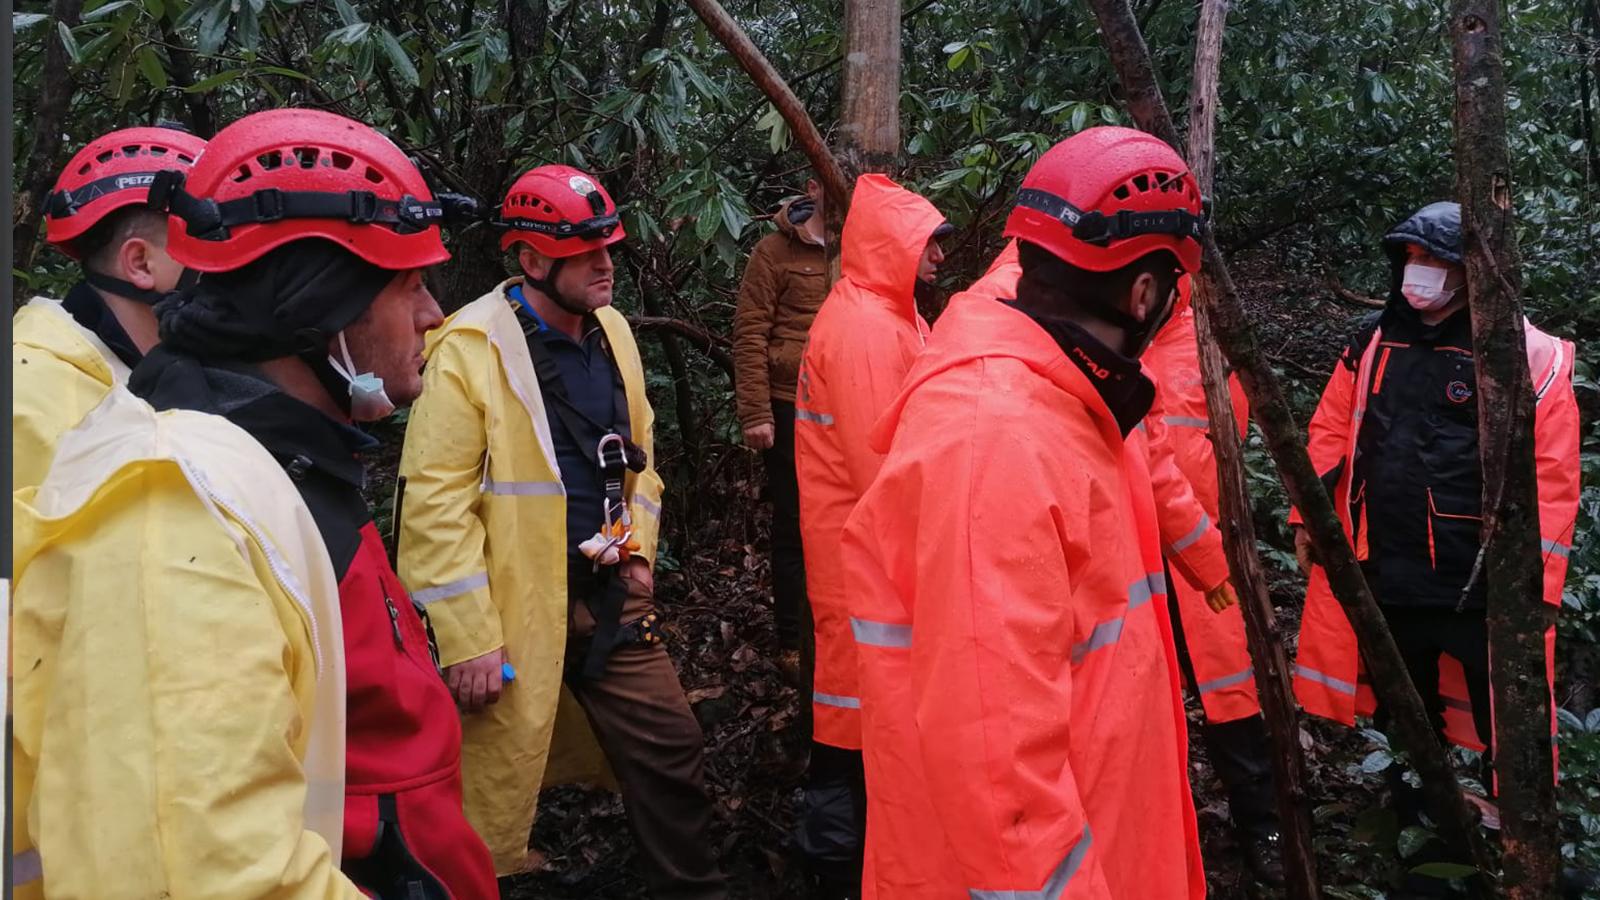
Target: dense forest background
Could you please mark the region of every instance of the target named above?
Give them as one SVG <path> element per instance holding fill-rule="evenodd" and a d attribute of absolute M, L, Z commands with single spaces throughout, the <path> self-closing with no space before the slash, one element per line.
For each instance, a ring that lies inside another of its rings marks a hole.
<path fill-rule="evenodd" d="M 796 779 L 796 697 L 774 667 L 759 458 L 738 446 L 727 343 L 742 260 L 779 200 L 801 188 L 809 172 L 780 117 L 687 8 L 669 0 L 373 0 L 125 0 L 77 2 L 20 3 L 14 16 L 15 302 L 35 293 L 61 296 L 76 269 L 40 244 L 39 201 L 74 148 L 108 129 L 173 119 L 205 137 L 243 113 L 281 105 L 319 106 L 374 124 L 423 160 L 437 186 L 497 201 L 514 175 L 537 163 L 564 162 L 594 171 L 623 205 L 629 238 L 619 258 L 618 306 L 635 319 L 646 355 L 669 509 L 661 582 L 680 668 L 707 733 L 727 864 L 750 897 L 783 896 L 796 881 L 787 838 Z M 1229 14 L 1217 135 L 1216 225 L 1255 325 L 1304 422 L 1352 324 L 1389 288 L 1378 238 L 1407 212 L 1453 193 L 1451 60 L 1445 0 L 1239 0 Z M 1559 640 L 1563 855 L 1600 870 L 1600 434 L 1600 387 L 1600 0 L 1510 0 L 1505 34 L 1511 143 L 1527 312 L 1544 329 L 1579 342 L 1585 485 Z M 1094 123 L 1129 124 L 1088 8 L 1049 0 L 925 1 L 904 4 L 900 180 L 924 193 L 958 226 L 940 282 L 948 296 L 981 272 L 1000 245 L 1000 229 L 1020 177 L 1043 148 Z M 1331 897 L 1382 897 L 1417 835 L 1399 832 L 1382 805 L 1383 735 L 1304 721 L 1302 739 L 1309 758 L 1322 877 Z M 535 838 L 551 862 L 518 888 L 533 896 L 640 896 L 619 805 L 608 795 L 565 789 L 547 798 Z M 839 118 L 842 2 L 730 0 L 727 8 L 787 79 L 825 133 Z M 1284 493 L 1255 435 L 1247 451 L 1258 532 L 1285 623 L 1297 620 L 1301 586 L 1286 533 Z M 1173 110 L 1185 108 L 1197 11 L 1189 0 L 1137 0 L 1134 5 Z M 453 234 L 454 259 L 433 276 L 447 312 L 482 293 L 505 265 L 486 226 Z M 1243 892 L 1217 787 L 1196 747 L 1195 780 L 1214 895 Z M 373 498 L 386 517 L 393 458 L 376 459 Z M 394 456 L 404 414 L 376 429 Z"/>

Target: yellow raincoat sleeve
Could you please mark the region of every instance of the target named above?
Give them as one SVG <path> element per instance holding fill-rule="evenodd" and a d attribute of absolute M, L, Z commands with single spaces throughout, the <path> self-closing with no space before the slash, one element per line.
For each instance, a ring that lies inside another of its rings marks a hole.
<path fill-rule="evenodd" d="M 59 550 L 49 546 L 21 570 L 16 601 L 17 747 L 37 763 L 26 825 L 44 871 L 44 894 L 54 898 L 246 897 L 309 898 L 363 896 L 340 872 L 325 840 L 303 826 L 307 789 L 296 749 L 307 733 L 294 690 L 316 676 L 311 635 L 294 602 L 276 589 L 268 561 L 255 544 L 225 530 L 172 467 L 126 482 L 122 502 L 98 504 L 105 512 L 90 535 Z M 19 535 L 28 526 L 28 508 L 18 504 Z M 38 628 L 40 620 L 53 621 L 60 630 Z"/>
<path fill-rule="evenodd" d="M 103 380 L 97 379 L 71 363 L 35 346 L 14 343 L 12 365 L 13 403 L 12 419 L 13 469 L 13 490 L 40 484 L 49 468 L 57 444 L 64 433 L 74 427 L 102 400 L 109 389 L 111 374 L 106 370 Z"/>
<path fill-rule="evenodd" d="M 399 574 L 413 600 L 425 606 L 437 635 L 441 665 L 449 666 L 490 652 L 504 645 L 499 612 L 490 595 L 484 527 L 479 511 L 487 443 L 484 401 L 470 379 L 473 366 L 488 372 L 494 354 L 486 338 L 477 332 L 461 331 L 445 336 L 433 350 L 424 373 L 424 390 L 411 409 L 399 470 L 406 480 L 403 497 L 399 498 L 400 533 L 398 539 Z"/>
<path fill-rule="evenodd" d="M 657 555 L 664 483 L 657 471 L 654 438 L 655 415 L 646 393 L 643 366 L 637 343 L 623 315 L 607 307 L 598 313 L 614 351 L 628 401 L 632 440 L 647 453 L 648 462 L 644 471 L 630 476 L 629 501 L 634 535 L 640 546 L 639 553 L 654 567 Z"/>

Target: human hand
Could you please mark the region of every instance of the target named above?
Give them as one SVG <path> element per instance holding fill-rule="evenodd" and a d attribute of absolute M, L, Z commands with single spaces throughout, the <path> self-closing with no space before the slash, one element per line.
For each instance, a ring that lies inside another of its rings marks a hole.
<path fill-rule="evenodd" d="M 647 560 L 641 556 L 633 556 L 623 563 L 619 573 L 622 577 L 637 583 L 643 587 L 645 593 L 652 596 L 654 591 L 653 573 Z"/>
<path fill-rule="evenodd" d="M 501 647 L 479 656 L 445 668 L 444 673 L 446 682 L 459 707 L 465 712 L 477 712 L 498 701 L 502 688 L 502 668 L 505 661 L 504 647 Z"/>
<path fill-rule="evenodd" d="M 745 445 L 756 450 L 767 450 L 773 448 L 775 441 L 775 425 L 770 423 L 745 427 L 743 433 Z"/>
<path fill-rule="evenodd" d="M 1303 526 L 1295 526 L 1293 530 L 1295 555 L 1300 568 L 1303 574 L 1309 575 L 1312 566 L 1317 564 L 1314 548 L 1308 531 Z"/>
<path fill-rule="evenodd" d="M 1219 613 L 1238 603 L 1237 595 L 1230 581 L 1225 580 L 1205 593 L 1206 602 L 1214 613 Z"/>

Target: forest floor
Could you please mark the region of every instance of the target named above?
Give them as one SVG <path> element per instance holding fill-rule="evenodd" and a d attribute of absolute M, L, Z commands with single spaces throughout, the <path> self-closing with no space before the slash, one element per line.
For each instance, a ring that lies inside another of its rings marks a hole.
<path fill-rule="evenodd" d="M 657 575 L 657 600 L 666 620 L 667 645 L 706 737 L 706 774 L 716 813 L 713 831 L 735 898 L 803 898 L 809 896 L 791 838 L 807 751 L 801 697 L 779 672 L 766 550 L 770 508 L 762 499 L 760 458 L 739 448 L 725 448 L 695 478 L 693 523 L 668 530 L 673 542 Z M 1314 815 L 1319 874 L 1330 897 L 1383 897 L 1402 872 L 1394 853 L 1398 828 L 1385 808 L 1383 777 L 1371 762 L 1383 747 L 1377 734 L 1302 716 L 1301 743 L 1306 752 L 1309 803 Z M 546 856 L 541 870 L 513 878 L 509 899 L 632 898 L 647 896 L 619 797 L 607 791 L 569 786 L 544 791 L 531 844 Z M 1305 282 L 1277 276 L 1275 264 L 1264 257 L 1240 260 L 1235 271 L 1261 345 L 1280 367 L 1301 405 L 1314 398 L 1358 317 L 1371 312 Z M 1226 802 L 1193 726 L 1189 764 L 1211 897 L 1225 900 L 1273 896 L 1251 882 L 1228 821 Z M 1297 629 L 1303 581 L 1284 566 L 1286 554 L 1267 553 L 1273 598 L 1290 644 Z M 383 521 L 402 424 L 392 423 L 382 437 L 389 458 L 375 459 L 373 493 Z M 1264 540 L 1275 531 L 1258 509 L 1258 522 Z M 1201 723 L 1200 708 L 1189 698 L 1190 725 Z"/>

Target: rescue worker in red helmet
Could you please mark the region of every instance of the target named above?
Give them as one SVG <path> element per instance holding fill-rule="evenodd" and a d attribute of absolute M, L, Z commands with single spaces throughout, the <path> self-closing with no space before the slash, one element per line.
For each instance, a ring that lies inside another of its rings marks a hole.
<path fill-rule="evenodd" d="M 872 439 L 886 460 L 845 526 L 843 549 L 862 690 L 862 729 L 869 797 L 866 894 L 887 898 L 1112 897 L 1202 897 L 1205 885 L 1186 770 L 1185 725 L 1165 601 L 1167 590 L 1145 446 L 1129 438 L 1152 404 L 1154 389 L 1136 361 L 1175 303 L 1177 278 L 1198 268 L 1204 215 L 1198 190 L 1181 157 L 1156 138 L 1128 129 L 1095 127 L 1059 143 L 1042 156 L 1025 178 L 1005 233 L 1020 240 L 1021 276 L 1012 300 L 976 295 L 951 302 Z"/>
<path fill-rule="evenodd" d="M 432 615 L 445 671 L 463 714 L 467 814 L 488 841 L 502 876 L 523 870 L 529 863 L 527 843 L 540 785 L 598 773 L 593 736 L 616 775 L 651 893 L 660 897 L 723 897 L 726 889 L 709 834 L 711 807 L 703 785 L 703 736 L 660 639 L 651 566 L 655 557 L 663 486 L 654 466 L 653 423 L 638 347 L 624 317 L 611 306 L 615 271 L 610 248 L 626 236 L 614 201 L 592 176 L 569 166 L 546 164 L 521 175 L 511 187 L 501 208 L 502 248 L 512 252 L 520 271 L 456 313 L 427 340 L 426 390 L 410 416 L 400 469 L 405 481 L 398 558 L 403 579 Z M 583 712 L 569 708 L 555 727 L 564 682 Z"/>
<path fill-rule="evenodd" d="M 1486 619 L 1487 576 L 1479 569 L 1482 480 L 1478 443 L 1478 402 L 1459 204 L 1439 201 L 1426 206 L 1395 226 L 1382 240 L 1392 272 L 1387 306 L 1357 328 L 1334 368 L 1309 427 L 1308 453 L 1328 488 L 1362 568 L 1421 698 L 1443 740 L 1484 751 L 1483 782 L 1492 789 L 1492 728 Z M 1524 322 L 1524 335 L 1535 398 L 1534 433 L 1539 522 L 1545 575 L 1542 602 L 1559 608 L 1576 521 L 1580 482 L 1579 417 L 1572 382 L 1575 345 Z M 1387 720 L 1365 680 L 1356 636 L 1314 556 L 1297 512 L 1292 512 L 1297 554 L 1309 580 L 1294 676 L 1296 697 L 1307 712 L 1349 724 L 1360 714 Z M 1388 769 L 1393 801 L 1404 825 L 1420 821 L 1422 800 L 1397 763 Z M 1408 859 L 1408 865 L 1465 852 L 1435 844 Z M 1555 630 L 1546 633 L 1547 679 L 1554 686 Z M 1409 873 L 1413 890 L 1446 890 L 1441 881 Z"/>
<path fill-rule="evenodd" d="M 182 269 L 166 252 L 166 215 L 146 208 L 147 187 L 158 171 L 168 168 L 187 170 L 206 144 L 202 139 L 174 127 L 140 127 L 111 132 L 88 143 L 70 159 L 46 199 L 45 218 L 48 244 L 80 264 L 83 276 L 60 301 L 37 296 L 13 318 L 13 489 L 37 485 L 44 477 L 60 435 L 78 423 L 114 385 L 125 383 L 129 371 L 156 341 L 157 329 L 153 304 L 176 286 Z"/>
<path fill-rule="evenodd" d="M 1238 607 L 1217 527 L 1218 483 L 1196 344 L 1193 311 L 1189 304 L 1192 277 L 1180 278 L 1178 306 L 1139 361 L 1156 385 L 1155 401 L 1130 440 L 1144 442 L 1149 456 L 1149 470 L 1163 552 L 1168 565 L 1168 603 L 1180 672 L 1200 701 L 1206 717 L 1199 729 L 1209 760 L 1227 792 L 1230 816 L 1247 863 L 1255 877 L 1269 884 L 1282 883 L 1280 839 L 1272 772 L 1241 612 Z M 1004 298 L 1014 293 L 1021 269 L 1015 240 L 1004 249 L 983 277 L 953 302 L 981 296 Z M 1248 406 L 1236 378 L 1229 385 L 1241 435 L 1247 426 Z"/>
<path fill-rule="evenodd" d="M 295 896 L 481 898 L 497 893 L 489 853 L 462 813 L 459 724 L 430 650 L 426 626 L 389 565 L 362 491 L 362 453 L 376 444 L 351 423 L 377 420 L 420 393 L 422 335 L 442 320 L 421 271 L 448 258 L 438 229 L 444 213 L 415 167 L 393 143 L 365 125 L 322 111 L 286 109 L 248 115 L 220 131 L 189 174 L 166 172 L 152 185 L 152 202 L 171 210 L 168 252 L 203 278 L 158 304 L 161 343 L 133 371 L 128 392 L 118 389 L 66 438 L 42 487 L 20 494 L 15 652 L 36 662 L 18 669 L 15 722 L 18 798 L 14 851 L 31 862 L 34 890 L 57 896 Z"/>
<path fill-rule="evenodd" d="M 809 573 L 808 586 L 814 624 L 816 659 L 812 696 L 812 744 L 797 843 L 831 896 L 854 896 L 859 890 L 866 816 L 854 640 L 849 628 L 849 599 L 839 553 L 839 538 L 850 512 L 875 477 L 882 457 L 868 442 L 872 426 L 897 395 L 905 374 L 924 345 L 929 327 L 917 311 L 916 296 L 933 281 L 944 258 L 939 240 L 954 229 L 930 202 L 879 174 L 867 174 L 857 179 L 841 237 L 841 273 L 811 327 L 798 378 L 794 428 L 802 531 Z"/>

